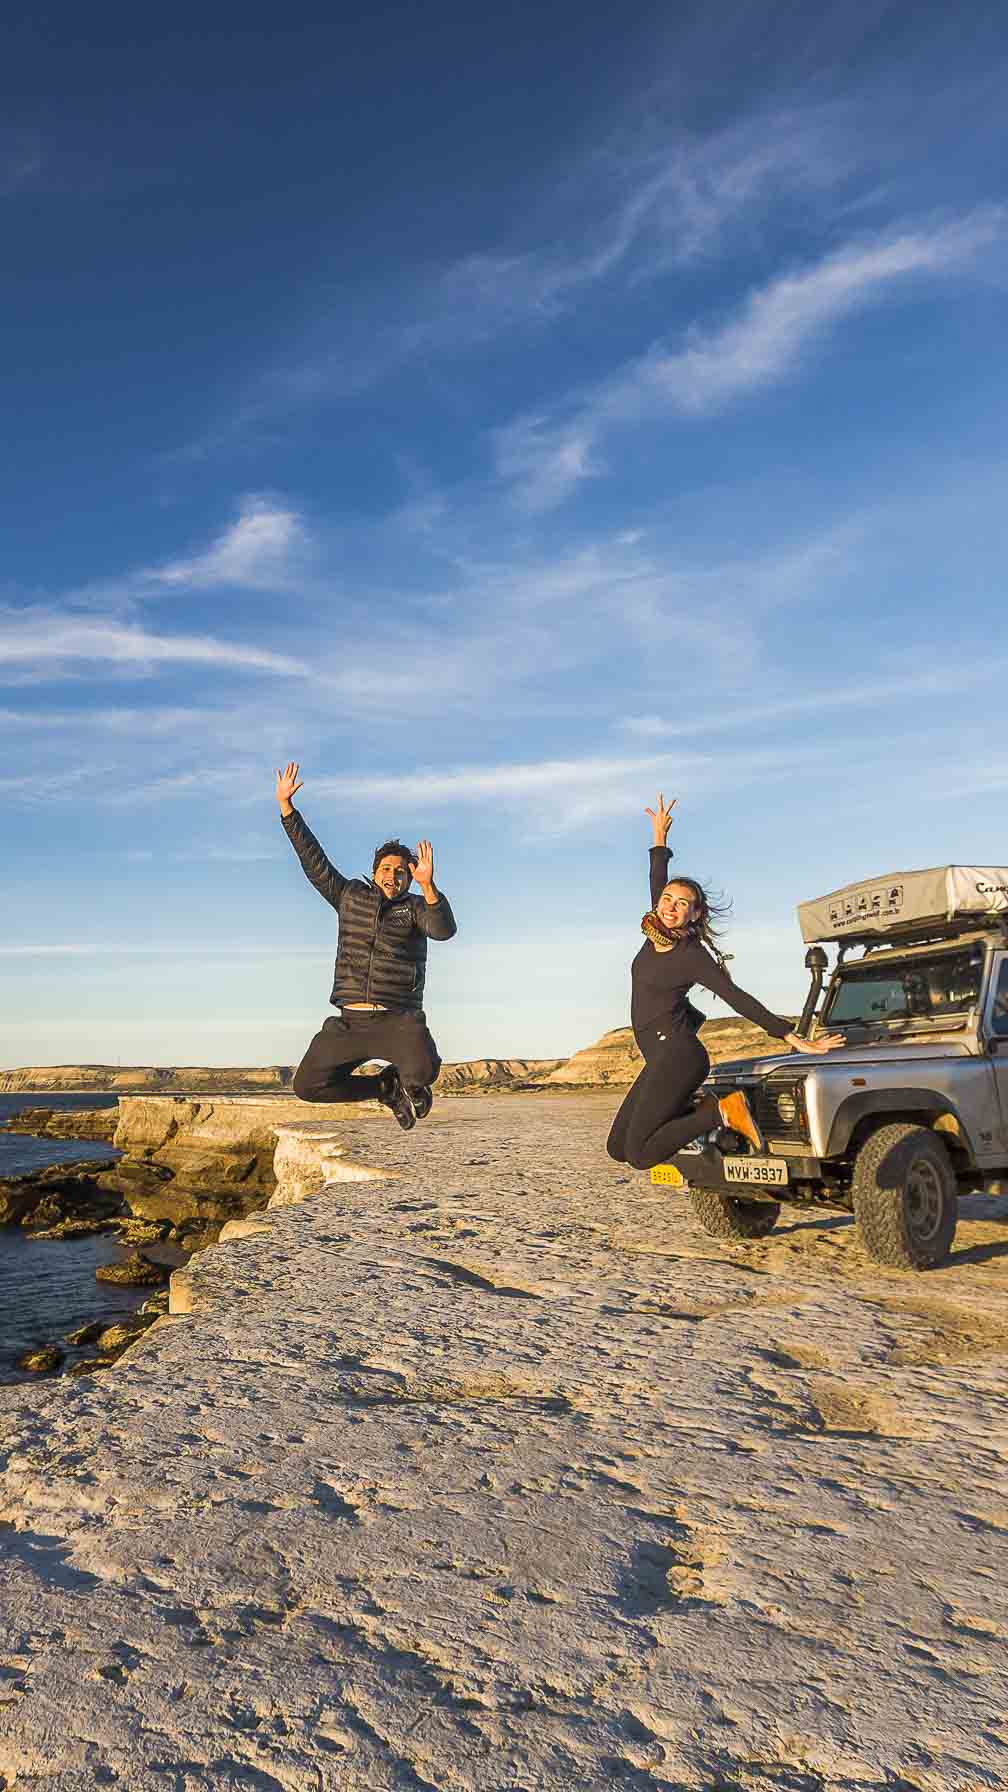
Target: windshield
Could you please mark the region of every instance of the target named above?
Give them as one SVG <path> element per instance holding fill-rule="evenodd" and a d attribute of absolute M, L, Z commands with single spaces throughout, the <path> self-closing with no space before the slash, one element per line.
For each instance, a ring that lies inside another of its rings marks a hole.
<path fill-rule="evenodd" d="M 980 945 L 961 950 L 883 964 L 857 963 L 845 967 L 823 1018 L 828 1024 L 868 1024 L 928 1020 L 938 1022 L 964 1015 L 976 1002 L 980 989 L 984 952 Z"/>

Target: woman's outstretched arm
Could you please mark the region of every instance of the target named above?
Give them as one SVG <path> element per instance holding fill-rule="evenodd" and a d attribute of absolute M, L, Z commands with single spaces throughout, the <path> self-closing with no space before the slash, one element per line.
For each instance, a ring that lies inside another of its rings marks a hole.
<path fill-rule="evenodd" d="M 706 949 L 698 944 L 690 943 L 685 949 L 689 962 L 683 965 L 684 974 L 716 995 L 737 1013 L 761 1027 L 772 1036 L 784 1041 L 793 1029 L 791 1021 L 777 1015 L 763 1006 L 757 999 L 737 985 Z M 680 947 L 680 955 L 685 948 Z"/>
<path fill-rule="evenodd" d="M 659 792 L 657 810 L 646 808 L 645 813 L 651 818 L 653 827 L 653 843 L 649 856 L 651 908 L 655 907 L 668 880 L 668 865 L 673 853 L 666 843 L 672 817 L 672 811 L 676 804 L 676 798 L 665 806 L 663 795 Z"/>
<path fill-rule="evenodd" d="M 684 949 L 689 954 L 688 975 L 723 1000 L 737 1013 L 761 1027 L 772 1036 L 780 1039 L 794 1049 L 802 1052 L 821 1053 L 846 1043 L 842 1035 L 826 1034 L 811 1042 L 795 1032 L 790 1021 L 765 1008 L 757 999 L 737 985 L 702 946 L 692 944 Z"/>

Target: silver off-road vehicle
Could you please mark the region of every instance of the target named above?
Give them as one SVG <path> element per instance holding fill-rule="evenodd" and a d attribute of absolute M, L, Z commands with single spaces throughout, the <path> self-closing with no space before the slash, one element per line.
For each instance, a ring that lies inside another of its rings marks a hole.
<path fill-rule="evenodd" d="M 709 1233 L 725 1238 L 760 1238 L 774 1229 L 781 1200 L 853 1210 L 867 1252 L 879 1263 L 906 1269 L 927 1269 L 947 1259 L 957 1226 L 959 1194 L 1008 1192 L 1008 868 L 944 867 L 853 885 L 797 909 L 812 984 L 797 1031 L 842 1033 L 845 1045 L 821 1056 L 789 1053 L 716 1065 L 706 1085 L 717 1093 L 743 1088 L 766 1144 L 758 1153 L 735 1135 L 710 1134 L 651 1172 L 652 1181 L 684 1184 L 698 1217 Z M 820 1007 L 829 944 L 840 949 Z"/>

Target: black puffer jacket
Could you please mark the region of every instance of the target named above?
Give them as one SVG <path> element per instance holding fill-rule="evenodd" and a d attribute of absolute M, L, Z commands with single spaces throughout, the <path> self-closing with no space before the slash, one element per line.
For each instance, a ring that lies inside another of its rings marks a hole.
<path fill-rule="evenodd" d="M 428 939 L 447 940 L 458 931 L 449 903 L 442 894 L 434 905 L 415 893 L 388 900 L 372 880 L 345 877 L 332 864 L 296 809 L 281 821 L 309 881 L 339 914 L 338 945 L 331 1002 L 335 1006 L 359 1002 L 374 1002 L 400 1012 L 420 1011 L 423 1004 Z"/>

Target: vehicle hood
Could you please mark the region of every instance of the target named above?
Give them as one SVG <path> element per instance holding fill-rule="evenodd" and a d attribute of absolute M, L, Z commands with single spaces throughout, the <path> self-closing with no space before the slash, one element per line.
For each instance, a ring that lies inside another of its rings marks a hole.
<path fill-rule="evenodd" d="M 850 1066 L 911 1064 L 918 1065 L 932 1058 L 975 1057 L 977 1050 L 961 1038 L 954 1040 L 944 1038 L 913 1042 L 906 1041 L 846 1046 L 821 1055 L 792 1052 L 721 1062 L 712 1065 L 710 1079 L 718 1081 L 735 1078 L 758 1079 L 785 1068 L 806 1073 L 812 1070 Z"/>

